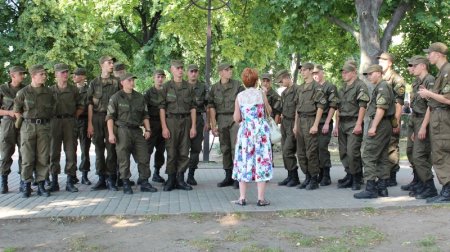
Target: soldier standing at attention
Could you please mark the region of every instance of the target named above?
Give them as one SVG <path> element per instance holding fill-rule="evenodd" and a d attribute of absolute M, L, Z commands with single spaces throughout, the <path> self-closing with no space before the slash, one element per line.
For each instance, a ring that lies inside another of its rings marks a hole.
<path fill-rule="evenodd" d="M 239 125 L 234 122 L 233 117 L 235 106 L 235 101 L 238 93 L 245 90 L 240 81 L 232 79 L 232 73 L 233 65 L 226 63 L 220 63 L 218 69 L 220 80 L 212 86 L 209 95 L 209 102 L 208 106 L 210 110 L 210 119 L 212 132 L 215 136 L 219 136 L 220 144 L 220 149 L 222 153 L 223 167 L 225 171 L 225 179 L 217 184 L 218 187 L 234 186 L 237 190 L 239 186 L 239 182 L 232 179 L 233 159 L 234 161 L 235 146 Z"/>
<path fill-rule="evenodd" d="M 365 190 L 358 193 L 354 194 L 354 198 L 360 199 L 375 198 L 379 196 L 384 197 L 388 196 L 389 171 L 391 167 L 388 156 L 388 147 L 392 131 L 392 124 L 391 120 L 395 112 L 395 100 L 392 88 L 387 82 L 382 79 L 382 66 L 374 64 L 369 67 L 364 73 L 370 82 L 375 85 L 367 111 L 369 118 L 369 127 L 362 157 L 365 167 L 364 174 L 367 181 Z M 375 181 L 378 177 L 378 183 Z"/>
<path fill-rule="evenodd" d="M 51 89 L 44 86 L 47 76 L 45 68 L 41 65 L 34 65 L 29 70 L 31 77 L 31 84 L 19 90 L 14 101 L 14 112 L 16 118 L 23 117 L 23 123 L 20 128 L 20 150 L 22 154 L 22 167 L 21 176 L 24 183 L 22 189 L 24 198 L 30 197 L 31 193 L 31 183 L 33 179 L 33 170 L 35 170 L 38 187 L 37 195 L 50 196 L 50 192 L 45 189 L 44 182 L 45 178 L 48 173 L 50 148 L 50 120 L 53 116 L 54 103 L 55 101 Z"/>
<path fill-rule="evenodd" d="M 147 90 L 144 95 L 146 101 L 148 112 L 150 119 L 151 135 L 147 142 L 148 143 L 149 159 L 150 160 L 154 148 L 155 149 L 154 162 L 154 171 L 152 179 L 153 182 L 164 183 L 165 181 L 160 175 L 160 168 L 164 165 L 165 159 L 164 155 L 165 149 L 165 141 L 162 135 L 162 130 L 160 118 L 160 110 L 159 106 L 161 102 L 161 97 L 159 93 L 162 89 L 163 84 L 165 79 L 165 74 L 163 70 L 159 69 L 154 71 L 153 77 L 154 81 L 154 85 Z M 140 181 L 137 182 L 140 184 Z"/>
<path fill-rule="evenodd" d="M 395 121 L 393 117 L 393 130 L 392 135 L 389 146 L 389 159 L 391 163 L 390 178 L 388 186 L 397 186 L 396 175 L 400 168 L 399 163 L 400 156 L 399 145 L 401 121 L 402 108 L 404 104 L 405 92 L 405 82 L 401 76 L 393 70 L 393 65 L 394 59 L 392 55 L 386 52 L 384 52 L 378 57 L 379 61 L 379 65 L 381 65 L 383 69 L 383 78 L 392 88 L 394 92 L 395 98 Z"/>
<path fill-rule="evenodd" d="M 296 136 L 297 142 L 297 158 L 301 168 L 306 177 L 305 181 L 297 187 L 299 189 L 313 190 L 319 188 L 318 179 L 319 170 L 318 129 L 320 120 L 327 102 L 327 98 L 323 92 L 321 87 L 313 78 L 313 73 L 314 65 L 311 63 L 305 63 L 301 68 L 301 74 L 304 81 L 302 85 L 300 85 L 297 91 L 297 103 L 294 128 L 293 131 Z"/>
<path fill-rule="evenodd" d="M 262 89 L 265 93 L 268 100 L 268 102 L 272 109 L 272 113 L 271 116 L 277 124 L 280 124 L 281 120 L 281 108 L 282 110 L 281 96 L 272 88 L 272 84 L 271 75 L 268 73 L 264 73 L 266 74 L 262 74 L 261 79 Z"/>
<path fill-rule="evenodd" d="M 439 195 L 427 199 L 426 203 L 446 203 L 450 202 L 450 149 L 449 147 L 450 137 L 450 64 L 447 59 L 448 51 L 448 46 L 440 42 L 432 43 L 429 48 L 424 50 L 427 54 L 428 60 L 440 70 L 436 77 L 435 83 L 431 89 L 426 89 L 425 87 L 421 87 L 418 93 L 423 98 L 429 99 L 428 105 L 431 112 L 430 123 L 430 131 L 432 158 L 432 164 L 439 181 L 443 187 Z"/>
<path fill-rule="evenodd" d="M 88 137 L 93 137 L 92 141 L 95 145 L 96 161 L 96 171 L 99 178 L 98 182 L 90 190 L 101 190 L 108 189 L 112 191 L 117 191 L 118 189 L 116 185 L 117 175 L 117 157 L 114 145 L 110 143 L 105 119 L 106 119 L 107 108 L 109 99 L 115 93 L 120 90 L 120 80 L 113 76 L 112 77 L 113 67 L 113 58 L 109 56 L 104 56 L 99 59 L 99 63 L 102 71 L 101 75 L 90 82 L 88 93 Z M 106 148 L 107 156 L 105 160 L 105 150 Z M 105 182 L 107 177 L 108 183 Z"/>
<path fill-rule="evenodd" d="M 196 98 L 196 127 L 197 135 L 191 139 L 190 150 L 190 158 L 188 166 L 188 176 L 186 182 L 191 185 L 197 185 L 197 182 L 194 177 L 195 170 L 198 168 L 199 158 L 200 153 L 202 149 L 202 143 L 204 135 L 203 132 L 209 132 L 209 115 L 206 108 L 208 101 L 208 91 L 205 83 L 198 81 L 199 73 L 198 65 L 192 64 L 188 66 L 188 81 L 191 86 L 194 90 Z M 207 120 L 206 125 L 203 117 L 203 113 L 206 113 Z"/>
<path fill-rule="evenodd" d="M 76 119 L 83 111 L 83 105 L 76 87 L 72 85 L 68 85 L 69 71 L 68 65 L 61 63 L 54 65 L 56 84 L 50 87 L 54 96 L 55 106 L 54 116 L 51 121 L 51 128 L 50 157 L 50 166 L 49 170 L 52 175 L 52 179 L 50 191 L 59 191 L 58 175 L 61 173 L 60 159 L 61 161 L 61 145 L 63 144 L 66 158 L 65 167 L 65 173 L 67 176 L 66 191 L 73 192 L 78 192 L 78 189 L 74 186 L 75 182 L 77 161 L 76 156 Z"/>
<path fill-rule="evenodd" d="M 285 88 L 281 95 L 281 102 L 282 106 L 281 111 L 282 112 L 281 119 L 281 132 L 282 136 L 281 143 L 283 162 L 285 168 L 288 172 L 288 176 L 284 180 L 279 182 L 278 185 L 281 186 L 294 187 L 300 184 L 298 172 L 297 159 L 296 155 L 297 145 L 293 129 L 294 128 L 297 100 L 297 91 L 299 86 L 293 83 L 291 76 L 287 70 L 280 70 L 275 75 L 275 82 L 280 83 Z"/>
<path fill-rule="evenodd" d="M 184 190 L 192 190 L 192 187 L 185 182 L 184 175 L 189 162 L 189 157 L 190 139 L 194 138 L 196 134 L 196 120 L 195 95 L 194 91 L 188 82 L 182 79 L 183 75 L 183 62 L 179 60 L 172 60 L 170 69 L 173 79 L 165 83 L 161 91 L 160 117 L 163 136 L 166 142 L 167 160 L 166 171 L 168 175 L 168 179 L 163 188 L 164 191 L 170 191 L 177 188 Z"/>
<path fill-rule="evenodd" d="M 25 86 L 22 83 L 24 79 L 26 71 L 22 66 L 14 66 L 9 69 L 9 74 L 11 78 L 11 82 L 0 85 L 0 116 L 2 116 L 0 127 L 0 169 L 2 178 L 1 183 L 1 194 L 5 194 L 8 193 L 8 176 L 11 172 L 11 167 L 13 162 L 12 155 L 14 154 L 16 145 L 17 145 L 19 152 L 18 167 L 19 165 L 19 175 L 21 171 L 21 163 L 22 159 L 20 149 L 20 137 L 19 130 L 15 126 L 15 122 L 16 118 L 13 110 L 14 102 L 17 92 Z"/>
<path fill-rule="evenodd" d="M 146 141 L 150 137 L 151 133 L 149 118 L 144 96 L 134 90 L 135 85 L 134 80 L 136 77 L 129 73 L 126 73 L 121 76 L 121 84 L 123 89 L 113 95 L 110 99 L 108 107 L 108 112 L 106 117 L 108 130 L 109 142 L 116 145 L 117 156 L 119 164 L 120 177 L 123 181 L 123 190 L 125 194 L 133 194 L 129 178 L 131 177 L 130 166 L 130 155 L 132 154 L 137 163 L 139 175 L 140 189 L 143 192 L 156 192 L 157 190 L 147 181 L 150 176 L 148 147 Z M 141 124 L 144 124 L 144 137 L 142 134 Z M 114 130 L 114 124 L 117 128 L 116 134 Z"/>
<path fill-rule="evenodd" d="M 73 74 L 73 81 L 78 89 L 79 95 L 83 105 L 83 111 L 78 117 L 76 123 L 77 127 L 77 137 L 79 141 L 80 145 L 81 153 L 81 161 L 78 170 L 82 172 L 81 184 L 91 185 L 91 182 L 88 178 L 88 173 L 90 170 L 90 157 L 89 153 L 91 144 L 91 139 L 87 135 L 88 116 L 87 101 L 87 92 L 88 88 L 86 80 L 86 70 L 83 68 L 76 68 Z"/>
<path fill-rule="evenodd" d="M 360 190 L 362 181 L 361 151 L 361 147 L 363 139 L 363 127 L 364 117 L 366 112 L 367 104 L 370 100 L 367 86 L 363 81 L 358 78 L 356 63 L 352 62 L 346 62 L 342 68 L 342 78 L 346 85 L 339 90 L 338 97 L 338 109 L 336 113 L 336 122 L 333 135 L 338 137 L 340 159 L 345 168 L 346 176 L 338 184 L 338 188 L 346 188 L 350 187 L 354 190 Z"/>
<path fill-rule="evenodd" d="M 336 86 L 329 82 L 325 78 L 324 73 L 322 65 L 315 65 L 313 72 L 313 77 L 316 82 L 320 85 L 323 92 L 327 98 L 323 113 L 319 123 L 318 144 L 319 142 L 319 163 L 320 167 L 318 181 L 320 182 L 320 186 L 327 186 L 331 184 L 330 172 L 331 164 L 330 153 L 328 149 L 329 144 L 331 139 L 331 135 L 333 127 L 333 118 L 337 105 L 338 100 L 337 97 L 337 90 Z"/>

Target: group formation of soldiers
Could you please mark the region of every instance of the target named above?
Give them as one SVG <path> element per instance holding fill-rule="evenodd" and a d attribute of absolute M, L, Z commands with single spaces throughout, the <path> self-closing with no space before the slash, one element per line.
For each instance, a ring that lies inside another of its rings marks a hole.
<path fill-rule="evenodd" d="M 130 155 L 136 160 L 139 176 L 137 183 L 143 192 L 157 192 L 150 182 L 150 157 L 155 149 L 152 182 L 163 183 L 164 192 L 175 189 L 190 190 L 198 183 L 193 176 L 198 166 L 204 132 L 210 131 L 219 138 L 225 177 L 217 187 L 239 186 L 232 178 L 234 147 L 239 126 L 233 120 L 236 95 L 244 89 L 240 81 L 232 79 L 233 65 L 226 63 L 219 64 L 218 69 L 220 80 L 209 88 L 199 80 L 199 67 L 193 63 L 187 67 L 188 81 L 184 80 L 184 63 L 179 60 L 172 60 L 170 68 L 171 80 L 165 81 L 165 70 L 158 69 L 153 72 L 154 85 L 142 94 L 134 90 L 136 77 L 126 71 L 125 65 L 108 56 L 100 57 L 101 74 L 87 85 L 86 69 L 78 68 L 73 71 L 73 85 L 69 84 L 69 67 L 63 63 L 54 65 L 56 85 L 45 87 L 47 70 L 40 64 L 30 67 L 31 84 L 26 86 L 22 84 L 26 70 L 19 66 L 10 67 L 11 82 L 0 86 L 1 145 L 0 158 L 2 180 L 1 193 L 8 193 L 8 177 L 16 144 L 19 148 L 19 170 L 23 197 L 31 197 L 31 183 L 37 183 L 37 194 L 47 196 L 53 191 L 59 191 L 58 176 L 61 172 L 60 162 L 62 145 L 66 156 L 65 171 L 67 176 L 66 191 L 77 192 L 76 157 L 77 142 L 80 141 L 81 159 L 79 169 L 82 173 L 81 184 L 91 185 L 87 174 L 90 170 L 89 151 L 91 140 L 95 147 L 96 160 L 95 165 L 98 180 L 90 189 L 116 191 L 122 186 L 124 194 L 132 194 L 134 181 L 130 180 Z M 360 191 L 365 179 L 367 188 L 353 195 L 357 199 L 388 197 L 388 187 L 397 185 L 396 174 L 399 169 L 399 154 L 400 118 L 405 96 L 405 82 L 393 69 L 394 57 L 386 52 L 378 57 L 379 63 L 368 67 L 363 74 L 372 85 L 368 85 L 359 77 L 355 61 L 346 61 L 341 69 L 344 86 L 339 90 L 325 78 L 323 66 L 305 62 L 299 68 L 304 83 L 295 85 L 288 70 L 277 71 L 273 79 L 284 88 L 280 96 L 272 87 L 272 75 L 261 74 L 261 88 L 267 96 L 275 123 L 281 124 L 283 164 L 288 176 L 278 185 L 310 190 L 331 184 L 330 172 L 331 162 L 328 147 L 332 136 L 338 137 L 340 158 L 347 175 L 338 181 L 337 187 Z M 408 59 L 408 72 L 416 77 L 411 95 L 412 114 L 408 129 L 407 155 L 413 169 L 414 179 L 407 185 L 402 186 L 411 196 L 431 202 L 450 202 L 450 158 L 448 144 L 450 135 L 450 65 L 447 60 L 448 47 L 438 41 L 425 50 L 426 56 L 418 55 Z M 439 194 L 433 180 L 432 166 L 443 188 Z M 440 68 L 436 79 L 428 73 L 430 64 Z M 167 181 L 160 174 L 160 169 L 165 164 L 164 151 L 167 155 L 166 169 Z M 298 165 L 305 176 L 304 182 L 300 182 Z M 364 123 L 368 131 L 364 137 Z M 374 87 L 371 95 L 368 87 Z"/>

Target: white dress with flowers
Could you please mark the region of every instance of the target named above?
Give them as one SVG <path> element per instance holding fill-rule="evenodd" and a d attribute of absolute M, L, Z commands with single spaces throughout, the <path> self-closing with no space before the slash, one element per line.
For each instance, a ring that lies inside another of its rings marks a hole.
<path fill-rule="evenodd" d="M 273 171 L 272 160 L 272 149 L 270 139 L 270 128 L 265 118 L 264 101 L 261 91 L 254 88 L 250 88 L 238 94 L 237 98 L 239 103 L 242 120 L 238 132 L 234 158 L 233 175 L 233 179 L 242 182 L 248 182 L 252 181 L 259 182 L 271 180 Z"/>

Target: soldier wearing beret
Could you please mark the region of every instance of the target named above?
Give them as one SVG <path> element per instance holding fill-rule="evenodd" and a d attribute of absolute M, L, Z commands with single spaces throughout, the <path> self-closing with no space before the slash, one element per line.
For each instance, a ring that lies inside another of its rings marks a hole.
<path fill-rule="evenodd" d="M 396 175 L 400 168 L 399 163 L 400 156 L 399 145 L 400 134 L 401 120 L 402 106 L 404 105 L 405 91 L 405 81 L 398 73 L 393 70 L 394 57 L 390 53 L 384 52 L 378 57 L 379 63 L 383 69 L 383 78 L 392 88 L 394 92 L 395 96 L 395 106 L 396 110 L 395 114 L 395 118 L 393 118 L 393 130 L 392 135 L 389 146 L 389 159 L 391 163 L 390 176 L 390 180 L 388 186 L 397 186 Z"/>
<path fill-rule="evenodd" d="M 46 70 L 42 65 L 34 65 L 29 70 L 31 77 L 31 84 L 19 90 L 14 101 L 14 112 L 16 118 L 23 117 L 23 122 L 20 128 L 20 150 L 22 154 L 22 166 L 21 177 L 23 181 L 23 185 L 22 189 L 24 198 L 30 197 L 31 193 L 31 182 L 33 179 L 33 170 L 36 175 L 35 179 L 38 183 L 38 188 L 37 195 L 50 196 L 50 192 L 45 189 L 44 182 L 45 178 L 48 173 L 50 148 L 50 120 L 53 116 L 54 105 L 55 101 L 51 89 L 44 86 L 47 77 Z"/>
<path fill-rule="evenodd" d="M 11 172 L 11 167 L 13 162 L 12 157 L 15 151 L 16 145 L 19 148 L 18 157 L 19 175 L 21 170 L 21 163 L 22 159 L 20 149 L 20 136 L 19 131 L 15 126 L 15 120 L 17 119 L 13 110 L 14 102 L 17 92 L 24 87 L 23 83 L 26 71 L 22 66 L 14 66 L 9 69 L 9 74 L 11 78 L 11 81 L 0 86 L 0 116 L 2 116 L 0 127 L 0 170 L 2 178 L 1 183 L 1 194 L 5 194 L 8 193 L 8 176 Z"/>
<path fill-rule="evenodd" d="M 149 158 L 150 159 L 154 149 L 155 149 L 154 162 L 154 172 L 152 178 L 153 182 L 163 183 L 166 181 L 160 175 L 160 168 L 164 165 L 165 159 L 164 153 L 165 151 L 165 141 L 162 135 L 162 130 L 160 118 L 160 109 L 161 97 L 160 92 L 166 76 L 164 70 L 158 69 L 154 71 L 153 77 L 154 81 L 154 85 L 145 92 L 144 96 L 147 106 L 152 134 L 147 141 L 148 144 Z M 140 181 L 137 183 L 140 184 Z"/>
<path fill-rule="evenodd" d="M 182 79 L 184 70 L 183 62 L 179 60 L 172 60 L 170 69 L 173 79 L 165 83 L 160 93 L 161 97 L 160 110 L 160 117 L 163 137 L 165 138 L 166 143 L 167 159 L 166 172 L 168 175 L 168 179 L 165 184 L 163 190 L 170 191 L 177 188 L 184 190 L 192 190 L 192 187 L 185 182 L 184 175 L 189 162 L 189 157 L 190 139 L 194 138 L 196 134 L 196 104 L 194 91 L 188 82 Z"/>
<path fill-rule="evenodd" d="M 306 177 L 305 181 L 297 187 L 300 189 L 313 190 L 319 188 L 318 178 L 319 170 L 319 155 L 318 130 L 320 119 L 322 118 L 323 112 L 327 103 L 327 98 L 322 90 L 322 88 L 313 78 L 313 73 L 314 65 L 311 63 L 306 63 L 301 66 L 301 73 L 303 80 L 303 84 L 298 87 L 297 94 L 297 103 L 294 128 L 293 131 L 296 136 L 297 142 L 297 157 L 301 168 Z"/>
<path fill-rule="evenodd" d="M 362 174 L 361 147 L 363 139 L 363 123 L 369 97 L 367 85 L 362 80 L 358 78 L 357 67 L 355 62 L 349 61 L 344 63 L 342 70 L 342 78 L 345 83 L 338 93 L 338 105 L 336 115 L 336 124 L 332 134 L 338 137 L 340 159 L 345 169 L 346 175 L 343 179 L 338 180 L 338 188 L 346 188 L 350 187 L 354 190 L 361 190 Z"/>
<path fill-rule="evenodd" d="M 49 170 L 52 175 L 52 179 L 50 191 L 59 191 L 58 175 L 61 173 L 60 159 L 61 161 L 61 145 L 64 145 L 64 150 L 66 158 L 65 167 L 64 171 L 67 176 L 66 191 L 73 192 L 78 192 L 78 189 L 73 185 L 75 184 L 77 159 L 76 161 L 76 124 L 75 120 L 83 111 L 83 103 L 76 87 L 72 85 L 68 85 L 69 71 L 69 66 L 63 63 L 59 63 L 54 66 L 55 76 L 57 83 L 51 87 L 55 102 L 55 107 L 54 116 L 51 120 L 51 132 L 52 130 L 50 146 L 50 165 Z"/>
<path fill-rule="evenodd" d="M 337 97 L 337 87 L 325 79 L 323 67 L 322 65 L 315 65 L 313 71 L 313 77 L 316 82 L 320 85 L 323 92 L 327 98 L 323 113 L 319 123 L 318 144 L 319 142 L 319 163 L 320 167 L 318 179 L 320 186 L 327 186 L 331 184 L 330 172 L 331 164 L 330 153 L 328 149 L 328 146 L 331 140 L 331 135 L 333 127 L 333 118 L 337 105 L 338 100 Z"/>
<path fill-rule="evenodd" d="M 220 79 L 217 83 L 212 86 L 209 95 L 208 107 L 210 110 L 210 119 L 212 132 L 215 136 L 219 136 L 220 142 L 220 149 L 222 153 L 223 165 L 225 172 L 225 179 L 217 184 L 218 187 L 234 186 L 237 189 L 239 184 L 237 181 L 233 181 L 232 174 L 235 144 L 239 125 L 234 122 L 233 117 L 235 106 L 235 101 L 238 93 L 245 90 L 240 81 L 232 79 L 232 73 L 233 65 L 226 63 L 220 63 L 217 69 L 219 73 Z"/>
<path fill-rule="evenodd" d="M 281 186 L 294 187 L 300 184 L 298 172 L 297 159 L 296 154 L 297 146 L 295 136 L 293 131 L 295 120 L 297 101 L 297 91 L 299 86 L 293 83 L 291 76 L 287 70 L 280 70 L 275 75 L 275 82 L 280 83 L 285 88 L 281 95 L 281 132 L 282 136 L 281 143 L 283 162 L 284 166 L 288 173 L 288 176 L 284 180 L 279 182 L 278 185 Z"/>
<path fill-rule="evenodd" d="M 130 166 L 130 154 L 136 161 L 139 174 L 140 188 L 141 192 L 156 192 L 157 190 L 147 181 L 150 176 L 148 147 L 146 141 L 151 136 L 151 131 L 148 113 L 146 103 L 143 95 L 134 90 L 135 85 L 134 80 L 136 77 L 129 73 L 126 73 L 121 76 L 121 81 L 122 89 L 113 95 L 109 100 L 107 116 L 106 116 L 109 140 L 110 144 L 115 144 L 120 173 L 120 178 L 123 182 L 123 190 L 125 194 L 133 194 L 129 178 L 131 177 Z M 144 136 L 142 133 L 141 125 L 144 124 Z M 117 129 L 115 132 L 114 125 Z"/>
<path fill-rule="evenodd" d="M 391 120 L 395 112 L 395 97 L 391 85 L 382 79 L 382 66 L 373 64 L 364 73 L 370 82 L 375 85 L 367 110 L 369 118 L 369 127 L 362 157 L 365 167 L 364 174 L 367 181 L 365 190 L 358 193 L 354 194 L 354 198 L 361 199 L 383 197 L 388 197 L 388 192 L 387 187 L 390 179 L 389 172 L 391 167 L 388 156 L 388 147 L 393 126 Z"/>
<path fill-rule="evenodd" d="M 428 61 L 439 69 L 434 85 L 429 90 L 422 86 L 418 92 L 422 98 L 429 99 L 428 105 L 431 113 L 430 120 L 430 131 L 432 158 L 432 164 L 439 181 L 442 186 L 442 189 L 439 195 L 427 199 L 426 203 L 446 203 L 450 202 L 450 149 L 449 147 L 450 137 L 450 64 L 447 59 L 448 51 L 448 46 L 440 42 L 437 42 L 430 45 L 429 48 L 424 50 L 427 54 Z"/>
<path fill-rule="evenodd" d="M 101 68 L 101 75 L 91 81 L 88 90 L 88 137 L 92 137 L 92 141 L 95 146 L 96 160 L 96 172 L 99 178 L 97 183 L 90 190 L 101 190 L 108 189 L 112 191 L 117 191 L 118 189 L 116 185 L 118 168 L 117 170 L 117 157 L 114 144 L 111 144 L 108 140 L 108 132 L 105 119 L 106 117 L 108 103 L 111 96 L 120 90 L 120 80 L 112 75 L 113 69 L 113 63 L 115 59 L 109 56 L 104 56 L 99 59 L 99 63 Z M 105 157 L 105 148 L 107 153 L 106 160 Z"/>

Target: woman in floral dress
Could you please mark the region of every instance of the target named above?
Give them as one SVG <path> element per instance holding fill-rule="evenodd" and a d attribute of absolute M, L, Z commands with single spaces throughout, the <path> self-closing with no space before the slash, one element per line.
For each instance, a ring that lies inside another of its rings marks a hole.
<path fill-rule="evenodd" d="M 270 114 L 271 110 L 266 97 L 261 90 L 255 89 L 258 78 L 258 73 L 255 69 L 245 68 L 241 76 L 246 90 L 238 94 L 236 101 L 234 114 L 233 117 L 235 122 L 240 124 L 237 138 L 233 171 L 233 179 L 239 181 L 240 197 L 235 203 L 241 205 L 246 205 L 246 194 L 247 182 L 256 181 L 258 190 L 258 197 L 257 206 L 265 206 L 271 204 L 264 198 L 266 182 L 272 178 L 272 150 L 270 138 L 270 129 L 266 119 L 266 113 Z"/>

